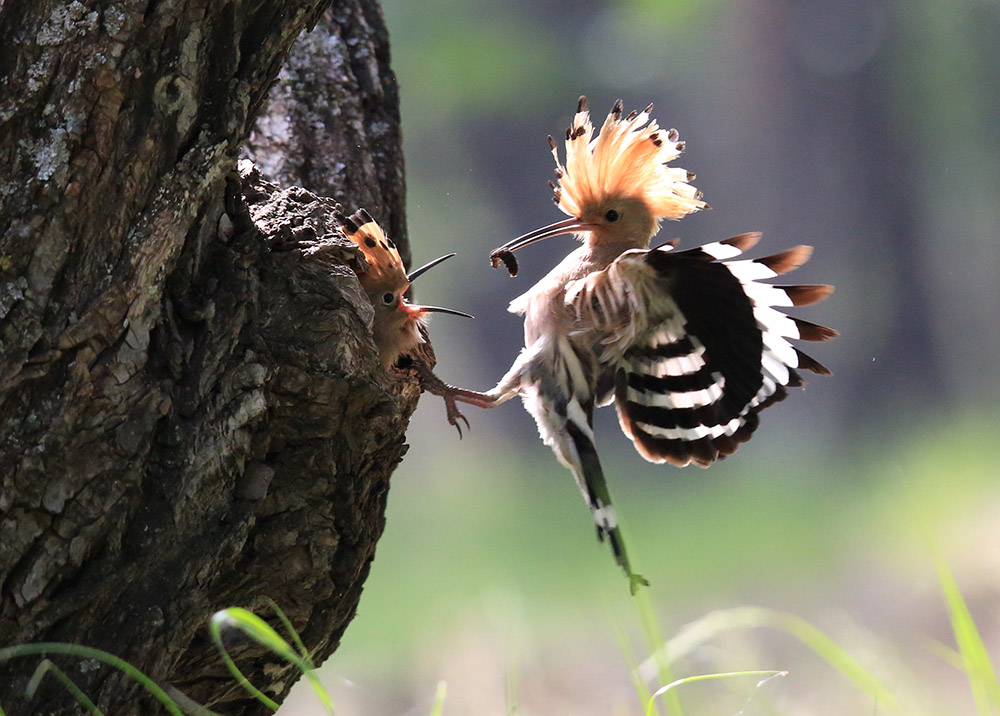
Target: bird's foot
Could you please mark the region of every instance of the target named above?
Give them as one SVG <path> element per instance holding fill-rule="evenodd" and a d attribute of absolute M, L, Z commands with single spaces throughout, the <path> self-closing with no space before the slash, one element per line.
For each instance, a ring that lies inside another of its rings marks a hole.
<path fill-rule="evenodd" d="M 467 430 L 470 429 L 469 421 L 459 409 L 454 396 L 446 394 L 441 396 L 445 403 L 448 422 L 457 429 L 460 439 L 463 437 L 462 427 L 461 423 L 464 422 Z"/>
<path fill-rule="evenodd" d="M 461 425 L 464 421 L 466 429 L 470 429 L 470 423 L 457 406 L 458 401 L 484 408 L 494 407 L 495 401 L 488 395 L 474 391 L 454 387 L 446 383 L 436 376 L 426 364 L 421 361 L 414 361 L 413 366 L 416 372 L 423 390 L 437 396 L 441 397 L 445 403 L 448 422 L 458 430 L 460 438 L 463 434 Z"/>

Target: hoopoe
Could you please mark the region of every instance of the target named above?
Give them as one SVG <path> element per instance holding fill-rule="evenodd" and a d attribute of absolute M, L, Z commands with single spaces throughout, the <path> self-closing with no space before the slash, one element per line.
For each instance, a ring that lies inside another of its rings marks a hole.
<path fill-rule="evenodd" d="M 373 336 L 383 367 L 388 371 L 421 344 L 429 342 L 426 326 L 427 314 L 437 312 L 472 318 L 470 314 L 448 308 L 411 304 L 406 300 L 405 295 L 415 279 L 431 268 L 456 255 L 452 253 L 438 258 L 406 275 L 398 249 L 367 211 L 362 208 L 349 217 L 338 209 L 333 216 L 347 238 L 355 242 L 364 254 L 368 264 L 368 270 L 358 274 L 359 280 L 374 308 Z M 435 376 L 428 365 L 415 356 L 409 367 L 414 368 L 424 390 L 442 396 L 445 400 L 449 423 L 456 427 L 461 438 L 462 431 L 459 421 L 468 422 L 458 409 L 453 398 L 448 394 L 442 394 L 438 386 L 446 385 Z"/>
<path fill-rule="evenodd" d="M 524 315 L 525 347 L 496 387 L 484 393 L 453 388 L 454 399 L 489 408 L 518 395 L 537 424 L 542 439 L 573 474 L 594 515 L 599 540 L 607 537 L 617 562 L 629 578 L 633 593 L 646 579 L 632 572 L 595 446 L 592 421 L 594 407 L 615 403 L 621 427 L 642 457 L 651 462 L 706 466 L 733 452 L 757 429 L 759 411 L 786 397 L 786 388 L 801 385 L 800 369 L 828 375 L 830 371 L 789 343 L 788 338 L 818 341 L 836 336 L 833 330 L 784 315 L 773 308 L 813 304 L 831 294 L 832 286 L 776 286 L 759 283 L 797 268 L 810 258 L 811 248 L 803 245 L 766 258 L 734 260 L 761 237 L 752 232 L 685 251 L 672 251 L 676 242 L 648 248 L 663 219 L 678 219 L 706 207 L 687 170 L 668 166 L 685 148 L 674 129 L 664 132 L 650 115 L 653 106 L 624 116 L 621 100 L 615 104 L 596 137 L 584 96 L 565 138 L 566 163 L 561 163 L 555 141 L 549 137 L 559 183 L 552 183 L 555 204 L 570 218 L 517 237 L 490 254 L 495 268 L 502 259 L 513 276 L 517 271 L 512 252 L 549 237 L 570 233 L 583 243 L 529 290 L 511 302 L 509 311 Z"/>

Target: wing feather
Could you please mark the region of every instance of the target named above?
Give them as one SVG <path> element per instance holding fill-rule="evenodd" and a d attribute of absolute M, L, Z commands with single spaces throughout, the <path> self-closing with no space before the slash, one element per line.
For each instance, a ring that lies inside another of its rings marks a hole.
<path fill-rule="evenodd" d="M 597 404 L 616 401 L 621 427 L 643 457 L 654 462 L 706 465 L 731 453 L 751 437 L 759 423 L 759 412 L 786 397 L 788 388 L 802 385 L 801 370 L 829 375 L 829 370 L 791 344 L 788 339 L 822 341 L 837 335 L 832 329 L 786 315 L 775 308 L 809 305 L 829 296 L 832 286 L 782 286 L 760 283 L 795 269 L 810 259 L 812 247 L 800 246 L 760 259 L 735 259 L 760 240 L 760 233 L 748 233 L 685 251 L 671 251 L 672 245 L 650 250 L 628 250 L 606 268 L 568 285 L 565 302 L 576 322 L 575 338 L 589 340 L 602 365 L 609 366 Z"/>

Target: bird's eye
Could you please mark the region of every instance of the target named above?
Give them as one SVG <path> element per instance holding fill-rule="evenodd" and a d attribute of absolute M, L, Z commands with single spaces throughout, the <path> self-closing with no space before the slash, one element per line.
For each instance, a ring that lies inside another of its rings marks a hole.
<path fill-rule="evenodd" d="M 609 222 L 616 222 L 620 217 L 619 212 L 613 209 L 609 209 L 605 215 L 605 219 Z"/>
<path fill-rule="evenodd" d="M 383 303 L 388 306 L 393 304 L 395 299 L 395 295 L 390 292 L 386 292 L 382 297 Z"/>

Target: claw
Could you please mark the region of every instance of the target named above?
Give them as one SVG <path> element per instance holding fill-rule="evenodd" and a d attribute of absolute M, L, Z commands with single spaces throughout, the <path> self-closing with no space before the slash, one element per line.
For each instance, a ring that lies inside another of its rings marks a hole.
<path fill-rule="evenodd" d="M 465 423 L 466 429 L 471 429 L 468 419 L 464 416 L 458 408 L 455 399 L 449 396 L 444 398 L 446 406 L 446 412 L 449 424 L 457 428 L 461 440 L 463 436 L 461 421 Z"/>
<path fill-rule="evenodd" d="M 456 406 L 459 401 L 485 408 L 493 407 L 496 403 L 495 398 L 483 393 L 456 388 L 445 383 L 436 376 L 426 364 L 421 361 L 414 361 L 413 366 L 419 378 L 422 390 L 442 398 L 445 403 L 448 422 L 458 430 L 460 439 L 464 436 L 460 421 L 465 423 L 466 429 L 471 429 L 469 421 Z"/>

